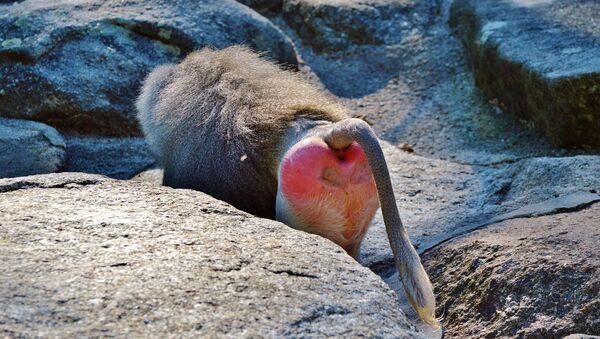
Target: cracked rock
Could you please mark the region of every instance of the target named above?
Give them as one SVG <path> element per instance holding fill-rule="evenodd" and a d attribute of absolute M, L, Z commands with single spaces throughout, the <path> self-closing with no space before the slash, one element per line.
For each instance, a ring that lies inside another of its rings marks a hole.
<path fill-rule="evenodd" d="M 600 217 L 600 204 L 596 203 L 579 211 L 529 218 L 515 219 L 494 224 L 443 244 L 426 253 L 423 258 L 438 297 L 441 308 L 445 310 L 445 322 L 446 333 L 449 337 L 472 338 L 559 338 L 575 333 L 600 335 L 600 260 L 600 229 L 597 224 Z"/>
<path fill-rule="evenodd" d="M 313 0 L 283 0 L 283 15 L 286 21 L 298 34 L 306 44 L 311 46 L 316 52 L 325 52 L 345 50 L 354 45 L 381 45 L 398 44 L 416 27 L 420 27 L 432 21 L 438 11 L 437 2 L 433 1 L 404 0 L 400 1 L 382 0 L 355 1 L 337 0 L 333 1 Z"/>
<path fill-rule="evenodd" d="M 197 191 L 152 186 L 136 181 L 118 181 L 95 175 L 66 173 L 0 180 L 0 297 L 0 336 L 33 337 L 39 336 L 60 337 L 134 336 L 139 337 L 191 336 L 270 337 L 354 337 L 423 338 L 406 319 L 395 299 L 395 295 L 379 277 L 356 262 L 332 242 L 317 236 L 294 230 L 280 223 L 254 217 Z"/>

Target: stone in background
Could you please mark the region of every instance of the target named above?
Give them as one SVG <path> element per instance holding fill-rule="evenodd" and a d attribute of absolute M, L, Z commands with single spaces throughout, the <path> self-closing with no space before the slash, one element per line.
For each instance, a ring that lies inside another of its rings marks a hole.
<path fill-rule="evenodd" d="M 316 52 L 327 52 L 345 50 L 361 45 L 391 45 L 400 43 L 413 28 L 430 22 L 436 14 L 436 1 L 400 0 L 402 1 L 382 0 L 354 1 L 338 0 L 333 1 L 313 0 L 284 0 L 282 12 L 287 23 L 294 29 L 307 45 L 311 46 Z"/>
<path fill-rule="evenodd" d="M 92 0 L 69 2 L 41 1 L 32 0 L 4 7 L 0 14 L 0 116 L 38 120 L 49 124 L 63 132 L 117 136 L 139 135 L 135 114 L 134 102 L 139 92 L 142 79 L 157 65 L 178 61 L 194 49 L 206 46 L 222 48 L 235 44 L 246 44 L 279 62 L 294 65 L 298 62 L 290 40 L 263 16 L 232 0 L 170 1 L 161 0 L 141 1 L 98 1 Z"/>
<path fill-rule="evenodd" d="M 64 168 L 66 161 L 66 149 L 65 142 L 62 136 L 53 128 L 44 124 L 30 121 L 0 118 L 0 178 L 13 177 L 56 172 Z"/>
<path fill-rule="evenodd" d="M 489 99 L 496 100 L 503 109 L 527 121 L 531 125 L 542 132 L 555 146 L 566 147 L 591 145 L 600 146 L 600 27 L 598 21 L 600 2 L 583 0 L 563 1 L 533 1 L 457 0 L 452 5 L 449 22 L 463 41 L 469 55 L 477 85 Z"/>
<path fill-rule="evenodd" d="M 129 179 L 146 169 L 153 166 L 155 162 L 154 158 L 145 141 L 143 138 L 107 138 L 69 135 L 65 137 L 66 139 L 66 149 L 69 156 L 66 166 L 65 171 L 72 172 L 80 172 L 98 174 L 104 175 L 116 179 Z"/>

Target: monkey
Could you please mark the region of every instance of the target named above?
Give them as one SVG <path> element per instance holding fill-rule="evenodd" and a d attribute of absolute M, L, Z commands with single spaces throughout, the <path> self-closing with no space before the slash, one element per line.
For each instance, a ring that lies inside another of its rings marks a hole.
<path fill-rule="evenodd" d="M 319 235 L 336 243 L 357 261 L 361 242 L 377 210 L 381 206 L 387 233 L 398 271 L 409 301 L 421 319 L 437 328 L 439 320 L 435 318 L 435 300 L 431 284 L 400 218 L 385 158 L 375 133 L 366 122 L 349 116 L 338 102 L 294 72 L 279 65 L 243 46 L 232 46 L 219 50 L 206 47 L 190 54 L 180 64 L 168 64 L 157 67 L 146 77 L 136 104 L 137 117 L 148 144 L 164 170 L 163 185 L 173 187 L 199 190 L 256 216 L 278 220 L 293 228 Z"/>

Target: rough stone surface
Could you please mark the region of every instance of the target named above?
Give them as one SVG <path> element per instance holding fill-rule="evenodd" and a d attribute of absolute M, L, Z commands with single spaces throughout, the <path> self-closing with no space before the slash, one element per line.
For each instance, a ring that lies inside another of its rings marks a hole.
<path fill-rule="evenodd" d="M 563 146 L 600 145 L 600 55 L 600 25 L 597 19 L 600 12 L 600 2 L 585 0 L 561 1 L 542 1 L 520 0 L 505 1 L 485 0 L 459 0 L 454 2 L 450 17 L 450 23 L 462 38 L 470 56 L 477 84 L 489 98 L 497 100 L 501 107 L 521 118 L 526 119 L 536 128 L 542 131 L 554 145 Z"/>
<path fill-rule="evenodd" d="M 37 1 L 31 0 L 4 7 L 0 14 L 0 116 L 27 118 L 46 122 L 62 131 L 111 135 L 134 135 L 139 133 L 135 119 L 134 101 L 138 93 L 142 79 L 154 67 L 160 64 L 178 61 L 193 49 L 208 45 L 219 48 L 242 43 L 247 44 L 281 63 L 296 64 L 296 56 L 291 42 L 265 18 L 233 0 L 171 1 L 162 0 L 140 1 Z"/>
<path fill-rule="evenodd" d="M 558 338 L 574 333 L 600 335 L 600 251 L 600 229 L 597 224 L 600 219 L 600 204 L 595 204 L 580 211 L 533 218 L 516 219 L 495 224 L 444 244 L 425 254 L 424 263 L 430 274 L 442 308 L 445 312 L 446 335 L 451 338 Z"/>
<path fill-rule="evenodd" d="M 84 137 L 68 135 L 66 140 L 68 159 L 65 170 L 69 172 L 81 172 L 104 175 L 116 179 L 128 179 L 153 165 L 155 161 L 153 156 L 143 138 L 110 138 Z"/>
<path fill-rule="evenodd" d="M 10 177 L 14 177 L 55 172 L 61 170 L 65 165 L 66 159 L 65 142 L 61 135 L 53 128 L 44 124 L 30 121 L 0 118 L 0 178 Z"/>
<path fill-rule="evenodd" d="M 164 171 L 158 167 L 154 167 L 139 173 L 130 179 L 129 180 L 133 181 L 142 182 L 150 185 L 157 186 L 163 185 L 162 184 L 163 177 Z"/>
<path fill-rule="evenodd" d="M 334 244 L 322 238 L 294 230 L 280 223 L 250 216 L 199 192 L 150 186 L 142 183 L 111 180 L 101 176 L 67 173 L 0 180 L 0 301 L 0 332 L 2 336 L 38 336 L 61 337 L 84 336 L 229 336 L 314 337 L 337 336 L 349 337 L 364 336 L 415 338 L 421 337 L 406 320 L 391 291 L 379 277 L 357 263 Z"/>
<path fill-rule="evenodd" d="M 379 0 L 357 1 L 337 0 L 333 1 L 315 0 L 283 0 L 283 15 L 288 24 L 296 30 L 301 38 L 317 52 L 323 52 L 345 50 L 352 46 L 361 45 L 389 45 L 398 43 L 414 28 L 430 21 L 436 13 L 435 1 L 401 0 Z M 426 11 L 416 12 L 414 8 L 418 6 L 428 7 Z M 420 16 L 425 12 L 425 17 Z"/>
<path fill-rule="evenodd" d="M 400 151 L 387 143 L 382 143 L 392 179 L 401 216 L 418 251 L 422 252 L 446 240 L 491 222 L 522 216 L 553 213 L 562 209 L 573 209 L 600 199 L 600 176 L 595 174 L 600 166 L 600 156 L 548 157 L 525 159 L 513 163 L 490 166 L 469 165 L 423 157 Z M 393 270 L 386 273 L 385 269 L 393 262 L 382 218 L 379 212 L 363 243 L 361 257 L 363 263 L 377 270 L 382 269 L 384 274 L 392 274 Z"/>

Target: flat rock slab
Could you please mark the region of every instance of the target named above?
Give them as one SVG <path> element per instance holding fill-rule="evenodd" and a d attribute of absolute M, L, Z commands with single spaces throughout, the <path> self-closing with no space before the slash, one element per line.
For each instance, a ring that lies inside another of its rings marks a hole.
<path fill-rule="evenodd" d="M 600 12 L 600 2 L 584 0 L 563 1 L 543 0 L 513 0 L 507 1 L 485 0 L 457 0 L 451 5 L 450 24 L 459 34 L 468 50 L 477 84 L 490 99 L 496 99 L 502 108 L 526 120 L 533 126 L 543 132 L 555 146 L 600 145 L 600 55 L 600 26 L 597 19 Z"/>
<path fill-rule="evenodd" d="M 65 142 L 62 136 L 53 128 L 44 124 L 30 121 L 0 118 L 0 178 L 24 176 L 35 174 L 40 174 L 56 172 L 64 168 L 66 160 Z"/>
<path fill-rule="evenodd" d="M 40 336 L 61 337 L 84 336 L 134 336 L 147 337 L 184 336 L 351 337 L 364 336 L 414 338 L 422 337 L 407 321 L 395 300 L 395 296 L 380 278 L 357 263 L 334 244 L 319 237 L 293 230 L 281 223 L 253 217 L 199 192 L 152 186 L 137 182 L 118 181 L 95 175 L 65 173 L 0 180 L 0 294 L 0 332 L 2 336 Z"/>
<path fill-rule="evenodd" d="M 318 52 L 328 52 L 346 50 L 352 46 L 369 45 L 387 45 L 399 43 L 414 28 L 432 20 L 436 13 L 437 8 L 434 1 L 402 0 L 369 0 L 365 1 L 343 0 L 326 1 L 322 0 L 283 0 L 283 16 L 288 24 L 295 29 L 304 42 Z M 418 7 L 426 7 L 426 9 L 420 9 L 420 15 L 414 9 Z"/>
<path fill-rule="evenodd" d="M 445 243 L 425 254 L 424 263 L 432 279 L 441 308 L 445 310 L 445 327 L 449 337 L 558 338 L 575 333 L 600 335 L 600 256 L 600 245 L 600 203 L 579 211 L 532 218 L 515 219 L 495 224 Z"/>
<path fill-rule="evenodd" d="M 235 44 L 246 44 L 281 63 L 296 64 L 296 57 L 291 41 L 265 18 L 243 5 L 231 0 L 193 0 L 107 1 L 92 0 L 70 1 L 54 1 L 30 0 L 3 7 L 0 13 L 0 116 L 26 118 L 46 122 L 62 131 L 118 136 L 139 134 L 135 117 L 134 101 L 139 92 L 142 79 L 157 65 L 178 61 L 194 49 L 206 46 L 222 48 Z"/>

